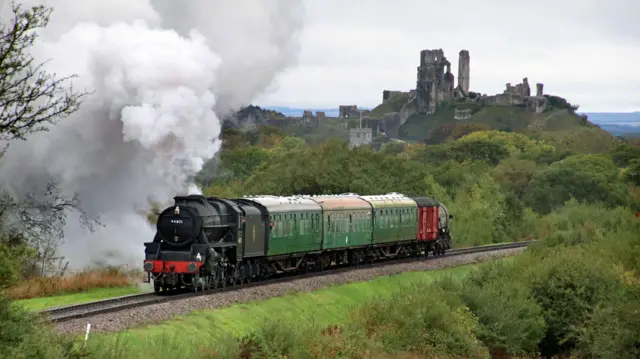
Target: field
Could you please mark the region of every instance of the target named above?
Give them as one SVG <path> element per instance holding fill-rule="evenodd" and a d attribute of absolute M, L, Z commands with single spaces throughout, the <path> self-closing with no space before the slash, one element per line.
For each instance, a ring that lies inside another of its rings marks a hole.
<path fill-rule="evenodd" d="M 433 271 L 404 273 L 396 276 L 378 278 L 373 281 L 336 286 L 308 293 L 296 293 L 263 301 L 236 305 L 216 310 L 194 312 L 190 315 L 159 324 L 133 329 L 127 332 L 115 334 L 95 334 L 90 340 L 89 348 L 93 358 L 117 358 L 122 359 L 143 357 L 166 358 L 198 355 L 204 349 L 193 343 L 212 343 L 212 347 L 217 347 L 214 343 L 225 343 L 232 337 L 240 337 L 272 320 L 294 326 L 300 323 L 309 323 L 319 329 L 332 325 L 346 324 L 349 320 L 349 313 L 354 309 L 374 299 L 387 298 L 399 292 L 408 285 L 424 286 L 443 276 L 449 276 L 459 279 L 467 275 L 474 265 L 468 265 L 453 268 Z"/>

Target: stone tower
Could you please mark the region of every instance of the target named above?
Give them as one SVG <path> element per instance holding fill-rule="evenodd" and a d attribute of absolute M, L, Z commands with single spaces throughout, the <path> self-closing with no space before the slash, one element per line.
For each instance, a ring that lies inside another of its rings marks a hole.
<path fill-rule="evenodd" d="M 469 94 L 470 78 L 470 55 L 468 50 L 462 50 L 459 52 L 458 71 L 458 88 L 465 96 Z"/>
<path fill-rule="evenodd" d="M 524 77 L 522 83 L 522 91 L 521 96 L 524 97 L 530 97 L 531 95 L 531 91 L 530 86 L 528 80 L 528 78 Z"/>
<path fill-rule="evenodd" d="M 451 72 L 451 64 L 446 58 L 442 49 L 435 50 L 422 50 L 420 53 L 420 65 L 417 70 L 416 98 L 420 113 L 431 114 L 435 112 L 437 104 L 445 100 L 451 99 L 453 95 L 454 85 L 454 76 Z"/>
<path fill-rule="evenodd" d="M 542 97 L 543 95 L 543 83 L 537 83 L 536 86 L 536 96 L 538 97 Z"/>

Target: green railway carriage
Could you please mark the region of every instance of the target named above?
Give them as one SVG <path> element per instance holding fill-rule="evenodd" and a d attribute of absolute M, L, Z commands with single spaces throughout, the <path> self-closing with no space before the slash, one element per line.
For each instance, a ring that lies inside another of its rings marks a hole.
<path fill-rule="evenodd" d="M 267 251 L 266 255 L 270 257 L 306 252 L 315 252 L 320 250 L 322 241 L 321 230 L 322 207 L 311 199 L 298 197 L 260 196 L 258 197 L 247 197 L 243 199 L 256 202 L 265 207 L 268 212 L 270 227 L 268 234 Z"/>
<path fill-rule="evenodd" d="M 362 247 L 371 244 L 372 238 L 372 207 L 370 203 L 356 196 L 346 196 L 336 195 L 334 196 L 315 196 L 310 198 L 321 206 L 323 211 L 322 220 L 323 218 L 322 235 L 323 237 L 322 244 L 322 250 L 332 250 L 341 249 L 347 247 Z"/>
<path fill-rule="evenodd" d="M 417 203 L 413 200 L 401 194 L 395 193 L 390 193 L 385 195 L 361 196 L 359 197 L 370 203 L 373 208 L 373 233 L 372 244 L 378 244 L 409 240 L 415 240 L 418 228 L 418 210 Z"/>

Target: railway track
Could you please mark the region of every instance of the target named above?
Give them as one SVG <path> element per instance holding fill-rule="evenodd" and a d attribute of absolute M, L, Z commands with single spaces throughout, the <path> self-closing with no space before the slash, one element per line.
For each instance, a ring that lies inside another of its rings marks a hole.
<path fill-rule="evenodd" d="M 222 292 L 231 291 L 252 287 L 284 282 L 292 280 L 339 273 L 364 268 L 378 267 L 418 260 L 429 260 L 422 258 L 399 258 L 364 265 L 340 267 L 319 272 L 311 272 L 294 276 L 284 276 L 262 281 L 204 291 L 173 294 L 163 294 L 149 293 L 123 296 L 75 305 L 47 309 L 39 312 L 42 314 L 48 316 L 52 322 L 63 322 L 75 319 L 113 312 L 160 303 L 179 300 L 198 296 L 211 295 Z M 536 241 L 526 241 L 466 248 L 448 250 L 444 257 L 449 257 L 475 253 L 488 252 L 508 249 L 525 247 Z"/>

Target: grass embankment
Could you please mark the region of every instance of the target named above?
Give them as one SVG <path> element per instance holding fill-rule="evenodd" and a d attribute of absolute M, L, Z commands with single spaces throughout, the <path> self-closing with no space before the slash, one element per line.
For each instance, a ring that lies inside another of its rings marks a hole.
<path fill-rule="evenodd" d="M 146 292 L 146 290 L 142 290 L 138 287 L 134 286 L 122 286 L 124 287 L 102 288 L 92 289 L 82 293 L 64 294 L 53 296 L 25 299 L 16 301 L 16 303 L 21 305 L 28 310 L 35 311 L 56 307 L 79 304 L 102 300 L 120 296 L 135 294 Z"/>
<path fill-rule="evenodd" d="M 51 307 L 82 303 L 112 297 L 136 293 L 142 291 L 131 284 L 142 281 L 140 275 L 137 271 L 129 271 L 118 268 L 97 268 L 68 274 L 58 277 L 33 278 L 22 282 L 6 291 L 7 295 L 30 310 L 39 310 Z"/>
<path fill-rule="evenodd" d="M 374 299 L 389 298 L 400 292 L 409 285 L 426 286 L 441 277 L 464 278 L 474 266 L 467 265 L 458 267 L 434 271 L 405 273 L 388 277 L 382 277 L 366 282 L 342 285 L 305 293 L 296 293 L 263 301 L 239 304 L 217 310 L 197 311 L 185 316 L 159 324 L 133 329 L 126 332 L 114 334 L 95 334 L 90 340 L 90 357 L 102 359 L 113 358 L 123 359 L 144 357 L 167 358 L 178 356 L 186 356 L 203 355 L 203 343 L 212 348 L 219 348 L 234 338 L 242 337 L 272 321 L 276 321 L 287 326 L 294 327 L 301 323 L 305 323 L 318 330 L 333 325 L 342 325 L 347 323 L 353 310 Z"/>

